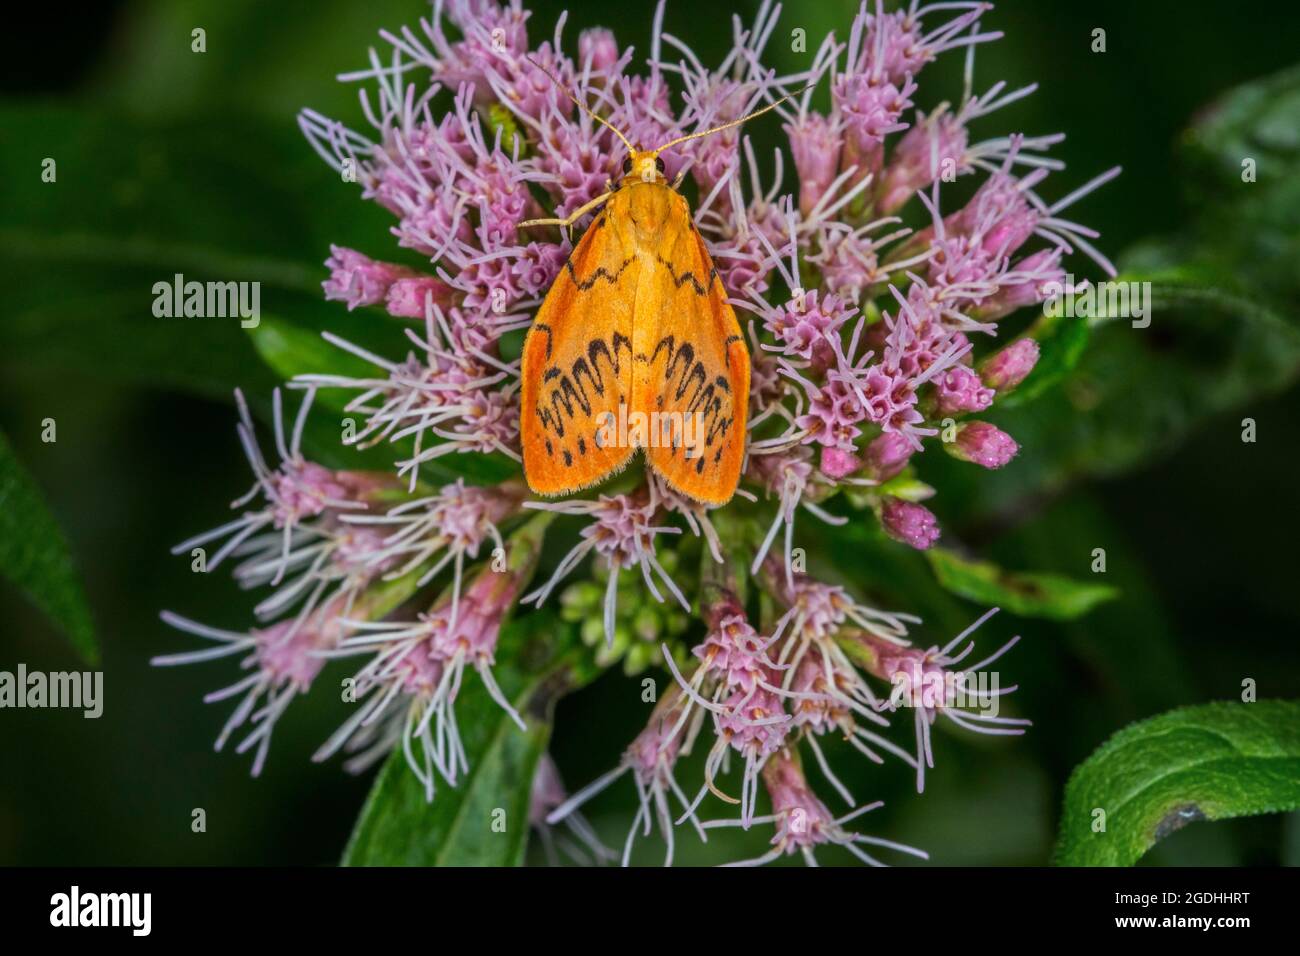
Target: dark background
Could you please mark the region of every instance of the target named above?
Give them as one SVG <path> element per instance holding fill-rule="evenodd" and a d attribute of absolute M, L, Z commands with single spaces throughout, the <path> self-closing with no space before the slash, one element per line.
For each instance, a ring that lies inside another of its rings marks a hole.
<path fill-rule="evenodd" d="M 249 480 L 234 435 L 232 406 L 216 397 L 124 383 L 114 376 L 11 352 L 0 356 L 0 425 L 39 482 L 71 542 L 84 579 L 103 651 L 107 710 L 98 722 L 67 711 L 0 711 L 0 864 L 330 863 L 336 860 L 369 784 L 307 759 L 341 717 L 342 705 L 321 693 L 296 704 L 279 726 L 265 775 L 251 781 L 246 758 L 210 751 L 226 705 L 204 706 L 199 696 L 235 680 L 230 664 L 158 671 L 146 664 L 150 655 L 192 646 L 157 620 L 162 607 L 222 626 L 245 627 L 252 602 L 221 574 L 197 580 L 169 546 L 217 522 Z M 916 799 L 906 769 L 854 767 L 855 793 L 888 802 L 864 830 L 928 848 L 937 863 L 1033 864 L 1048 860 L 1064 778 L 1107 736 L 1128 722 L 1182 704 L 1238 696 L 1243 678 L 1257 679 L 1262 697 L 1300 697 L 1294 543 L 1300 536 L 1293 467 L 1300 438 L 1300 396 L 1293 390 L 1208 419 L 1179 449 L 1118 478 L 1084 483 L 1017 513 L 1011 528 L 987 543 L 1006 564 L 1086 575 L 1092 547 L 1106 546 L 1121 599 L 1070 625 L 1003 619 L 995 634 L 1026 636 L 1003 670 L 1021 683 L 1017 708 L 1036 722 L 1028 736 L 1012 742 L 941 735 L 928 793 Z M 1057 154 L 1069 162 L 1055 196 L 1117 162 L 1124 176 L 1071 211 L 1115 253 L 1148 235 L 1177 233 L 1191 214 L 1173 146 L 1194 114 L 1223 90 L 1300 61 L 1300 6 L 1112 1 L 1066 4 L 1005 0 L 985 21 L 1008 36 L 980 50 L 977 78 L 1040 83 L 1039 92 L 981 127 L 985 131 L 1068 132 Z M 214 123 L 238 116 L 291 130 L 302 105 L 361 126 L 355 87 L 334 82 L 334 74 L 361 67 L 379 28 L 409 23 L 428 9 L 416 0 L 298 3 L 184 1 L 34 6 L 25 25 L 7 25 L 3 93 L 7 100 L 87 105 L 124 123 L 119 150 L 130 152 L 133 123 Z M 611 765 L 644 721 L 637 683 L 614 673 L 559 706 L 554 754 L 574 787 Z M 1193 825 L 1161 844 L 1144 862 L 1228 864 L 1300 861 L 1300 827 L 1293 816 Z M 81 666 L 65 641 L 11 589 L 0 584 L 0 667 L 58 670 Z M 729 45 L 731 4 L 669 2 L 667 29 L 688 39 L 707 65 Z M 572 0 L 565 35 L 571 47 L 582 27 L 610 25 L 622 42 L 647 47 L 652 5 Z M 854 4 L 789 3 L 777 34 L 802 25 L 814 47 L 830 26 L 845 38 Z M 338 238 L 381 257 L 394 255 L 380 220 L 358 205 L 358 223 L 338 223 Z M 621 846 L 633 788 L 626 782 L 590 813 L 606 840 Z M 959 55 L 924 72 L 918 106 L 959 95 Z M 562 4 L 536 1 L 529 36 L 548 37 Z M 50 416 L 60 423 L 57 444 L 40 442 L 40 421 Z M 207 29 L 207 54 L 190 54 L 192 27 Z M 1107 29 L 1108 53 L 1089 52 L 1092 28 Z M 1243 415 L 1258 422 L 1257 444 L 1239 440 Z M 190 812 L 206 808 L 208 833 L 190 833 Z M 704 860 L 693 838 L 682 834 L 683 860 Z M 6 271 L 1 288 L 24 287 L 31 277 Z M 218 184 L 238 207 L 239 182 Z M 637 859 L 655 861 L 660 847 L 652 842 Z M 738 1 L 733 8 L 749 19 L 756 5 Z M 775 142 L 773 123 L 753 135 Z"/>

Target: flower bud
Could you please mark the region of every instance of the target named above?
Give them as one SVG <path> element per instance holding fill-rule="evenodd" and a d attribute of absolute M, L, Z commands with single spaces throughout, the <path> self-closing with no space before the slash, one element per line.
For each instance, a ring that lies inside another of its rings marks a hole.
<path fill-rule="evenodd" d="M 985 385 L 999 393 L 1004 394 L 1016 388 L 1029 374 L 1035 366 L 1040 356 L 1040 347 L 1036 340 L 1027 337 L 1016 340 L 986 360 L 980 367 L 981 377 Z"/>
<path fill-rule="evenodd" d="M 783 127 L 789 138 L 792 153 L 800 183 L 800 211 L 805 215 L 809 215 L 837 175 L 844 134 L 841 127 L 820 114 L 809 113 Z"/>
<path fill-rule="evenodd" d="M 827 477 L 836 480 L 846 477 L 859 470 L 862 466 L 862 461 L 852 453 L 836 447 L 827 446 L 822 448 L 821 454 L 820 469 Z"/>
<path fill-rule="evenodd" d="M 967 366 L 958 364 L 935 379 L 935 408 L 939 416 L 982 411 L 992 404 L 994 394 L 992 389 L 985 387 L 974 371 Z"/>
<path fill-rule="evenodd" d="M 915 449 L 905 436 L 897 432 L 888 432 L 881 435 L 868 444 L 864 452 L 864 466 L 866 474 L 878 481 L 885 481 L 899 474 L 906 466 Z"/>
<path fill-rule="evenodd" d="M 378 304 L 384 301 L 393 283 L 399 279 L 418 277 L 416 272 L 401 266 L 377 261 L 348 248 L 331 245 L 331 255 L 324 264 L 331 270 L 330 278 L 321 283 L 327 300 L 341 300 L 346 302 L 350 311 L 358 307 Z M 424 317 L 423 304 L 418 315 Z"/>
<path fill-rule="evenodd" d="M 616 65 L 620 57 L 620 50 L 612 30 L 596 28 L 581 31 L 578 41 L 578 69 L 585 68 L 589 62 L 592 70 L 599 73 L 608 72 Z"/>
<path fill-rule="evenodd" d="M 385 306 L 390 315 L 398 317 L 425 319 L 427 303 L 430 295 L 434 304 L 446 307 L 451 301 L 452 289 L 444 283 L 431 277 L 423 276 L 397 278 L 389 287 L 385 297 Z"/>
<path fill-rule="evenodd" d="M 918 550 L 929 549 L 940 536 L 935 517 L 929 510 L 923 506 L 890 496 L 883 499 L 880 511 L 880 520 L 883 528 L 889 536 Z"/>
<path fill-rule="evenodd" d="M 878 209 L 881 213 L 890 214 L 903 206 L 918 190 L 928 186 L 943 175 L 949 165 L 954 173 L 968 172 L 971 167 L 966 161 L 968 135 L 965 126 L 951 114 L 939 113 L 912 127 L 900 139 L 880 180 Z"/>
<path fill-rule="evenodd" d="M 1002 468 L 1018 453 L 1019 446 L 1009 435 L 990 423 L 973 420 L 958 427 L 956 441 L 944 444 L 945 450 L 954 457 L 990 469 Z"/>

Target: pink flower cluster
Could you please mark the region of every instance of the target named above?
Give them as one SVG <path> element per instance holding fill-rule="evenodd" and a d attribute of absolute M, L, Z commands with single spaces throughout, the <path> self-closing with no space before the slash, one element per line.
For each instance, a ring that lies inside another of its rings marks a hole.
<path fill-rule="evenodd" d="M 890 538 L 924 550 L 942 533 L 912 464 L 936 442 L 951 456 L 990 470 L 1008 465 L 1020 449 L 1013 437 L 982 417 L 1032 373 L 1040 353 L 1031 335 L 998 342 L 999 323 L 1065 279 L 1064 257 L 1080 251 L 1112 274 L 1089 229 L 1060 215 L 1119 171 L 1113 169 L 1050 203 L 1038 191 L 1064 165 L 1047 154 L 1061 135 L 975 137 L 974 125 L 1035 89 L 974 86 L 976 49 L 1001 36 L 982 27 L 991 5 L 973 0 L 885 8 L 879 0 L 864 0 L 843 37 L 830 33 L 789 76 L 761 65 L 782 9 L 765 0 L 751 26 L 735 18 L 730 53 L 708 69 L 683 40 L 664 32 L 661 1 L 644 65 L 606 29 L 534 38 L 520 0 L 436 0 L 431 17 L 383 37 L 387 51 L 344 80 L 362 82 L 365 135 L 307 109 L 299 122 L 315 150 L 348 182 L 391 214 L 398 254 L 330 247 L 324 297 L 389 314 L 397 356 L 380 355 L 326 332 L 328 341 L 375 366 L 372 375 L 313 374 L 293 382 L 308 395 L 287 440 L 276 394 L 277 468 L 263 461 L 243 399 L 239 433 L 259 483 L 236 507 L 263 500 L 229 524 L 179 545 L 182 552 L 225 537 L 209 568 L 236 554 L 241 584 L 274 588 L 257 613 L 277 622 L 249 633 L 220 631 L 171 615 L 167 620 L 220 646 L 159 659 L 159 664 L 198 661 L 243 651 L 247 677 L 216 697 L 245 694 L 220 739 L 250 720 L 260 769 L 275 721 L 333 657 L 366 657 L 354 680 L 357 709 L 317 756 L 347 751 L 355 770 L 399 746 L 432 800 L 436 776 L 452 783 L 468 768 L 453 709 L 467 667 L 514 720 L 523 723 L 492 677 L 502 625 L 520 600 L 540 605 L 590 557 L 608 571 L 603 626 L 612 640 L 620 571 L 639 572 L 647 599 L 701 609 L 706 636 L 697 646 L 662 647 L 675 679 L 617 768 L 566 800 L 553 773 L 537 783 L 534 824 L 560 821 L 619 776 L 631 771 L 642 802 L 626 845 L 655 821 L 673 853 L 673 823 L 690 820 L 702 840 L 711 826 L 773 824 L 773 849 L 754 863 L 832 843 L 874 864 L 862 844 L 921 852 L 843 829 L 873 803 L 834 817 L 802 776 L 806 751 L 852 808 L 818 741 L 833 732 L 876 763 L 893 754 L 916 770 L 919 790 L 933 758 L 928 730 L 940 714 L 970 731 L 1020 733 L 1024 722 L 987 713 L 1000 694 L 975 685 L 988 661 L 964 666 L 964 637 L 924 652 L 908 641 L 909 616 L 878 611 L 794 567 L 795 521 L 800 509 L 835 525 L 866 509 Z M 762 163 L 742 127 L 733 127 L 664 152 L 665 174 L 692 198 L 693 216 L 750 338 L 752 371 L 747 459 L 740 497 L 758 504 L 716 514 L 634 470 L 584 499 L 532 502 L 518 477 L 495 486 L 426 485 L 420 466 L 456 467 L 459 454 L 519 458 L 519 339 L 573 247 L 567 231 L 519 228 L 529 218 L 572 215 L 603 193 L 627 157 L 618 136 L 574 105 L 570 93 L 642 147 L 714 127 L 775 103 L 789 147 Z M 311 396 L 322 389 L 349 391 L 344 413 L 361 420 L 343 444 L 393 446 L 395 475 L 337 471 L 304 460 L 299 447 Z M 711 585 L 706 571 L 674 581 L 655 552 L 666 541 L 684 542 L 733 575 L 748 575 L 784 613 L 765 634 L 753 627 L 739 588 Z M 927 112 L 917 108 L 927 65 L 944 53 L 966 57 L 964 90 Z M 677 784 L 675 765 L 710 730 L 703 784 L 693 796 Z M 545 583 L 526 594 L 547 532 L 573 534 Z M 883 732 L 898 705 L 914 708 L 916 752 L 897 747 Z M 701 821 L 696 813 L 710 792 L 740 808 L 738 820 Z M 599 858 L 604 850 L 584 822 L 578 839 Z M 948 186 L 965 178 L 969 201 L 953 204 Z M 735 756 L 737 797 L 722 790 Z M 789 162 L 798 186 L 783 192 Z M 773 812 L 757 812 L 764 790 Z"/>
<path fill-rule="evenodd" d="M 975 647 L 969 635 L 995 612 L 989 612 L 944 647 L 921 650 L 907 640 L 909 616 L 883 612 L 854 601 L 844 590 L 799 576 L 791 586 L 778 562 L 767 561 L 761 581 L 787 609 L 767 636 L 753 628 L 733 592 L 712 589 L 702 611 L 709 629 L 688 670 L 679 669 L 666 647 L 663 655 L 676 680 L 619 767 L 550 813 L 547 820 L 557 823 L 629 769 L 635 770 L 642 807 L 632 829 L 655 818 L 672 854 L 674 819 L 667 806 L 669 794 L 681 801 L 680 822 L 690 820 L 703 839 L 710 828 L 771 823 L 776 829 L 771 851 L 747 863 L 760 864 L 797 850 L 811 861 L 812 848 L 823 843 L 845 847 L 865 861 L 879 866 L 857 844 L 877 844 L 924 858 L 927 854 L 908 846 L 844 831 L 841 824 L 881 804 L 859 805 L 833 771 L 818 740 L 827 734 L 842 738 L 873 762 L 884 763 L 880 751 L 897 757 L 916 771 L 918 792 L 923 791 L 925 770 L 935 764 L 929 730 L 940 715 L 966 730 L 993 735 L 1020 735 L 1030 721 L 1000 715 L 999 700 L 1016 689 L 983 679 L 980 672 L 1016 644 L 1017 637 L 980 662 L 964 663 Z M 681 790 L 672 772 L 678 760 L 691 752 L 707 723 L 714 737 L 704 764 L 704 782 L 693 800 Z M 836 820 L 813 793 L 802 773 L 801 750 L 811 752 L 824 776 L 850 809 Z M 881 734 L 899 705 L 914 711 L 916 750 L 910 754 Z M 700 822 L 695 813 L 709 792 L 739 807 L 739 818 Z M 737 798 L 722 791 L 719 778 L 732 754 L 742 765 Z M 768 817 L 756 814 L 760 781 L 774 810 Z M 889 686 L 888 696 L 877 696 L 867 677 Z"/>

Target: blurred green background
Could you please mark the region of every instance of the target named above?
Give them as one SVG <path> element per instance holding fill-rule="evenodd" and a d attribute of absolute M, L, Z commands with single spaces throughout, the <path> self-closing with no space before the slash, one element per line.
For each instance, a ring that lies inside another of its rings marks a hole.
<path fill-rule="evenodd" d="M 369 784 L 307 759 L 345 712 L 327 692 L 296 703 L 279 726 L 264 777 L 251 781 L 246 758 L 211 751 L 226 705 L 203 706 L 200 695 L 235 680 L 230 663 L 161 671 L 148 667 L 149 656 L 193 645 L 158 622 L 160 608 L 240 630 L 253 603 L 222 574 L 198 579 L 168 547 L 225 519 L 227 503 L 248 486 L 228 391 L 238 383 L 265 397 L 274 381 L 235 323 L 152 319 L 151 284 L 175 270 L 221 269 L 266 278 L 263 312 L 360 324 L 317 292 L 330 241 L 399 259 L 384 213 L 355 199 L 299 137 L 294 114 L 305 105 L 360 128 L 356 88 L 333 77 L 363 66 L 378 29 L 410 23 L 428 11 L 418 0 L 291 3 L 182 0 L 42 7 L 26 31 L 8 31 L 0 135 L 0 425 L 60 520 L 84 578 L 104 661 L 106 713 L 95 722 L 68 711 L 0 711 L 0 864 L 327 864 L 337 860 Z M 997 617 L 989 637 L 1025 636 L 1002 670 L 1021 685 L 1015 708 L 1036 723 L 1025 738 L 1008 741 L 940 733 L 926 795 L 916 798 L 907 768 L 837 759 L 855 796 L 887 801 L 863 830 L 927 848 L 937 864 L 1045 864 L 1068 772 L 1123 724 L 1184 704 L 1239 697 L 1242 679 L 1255 678 L 1261 697 L 1298 697 L 1295 450 L 1300 444 L 1300 400 L 1288 369 L 1266 381 L 1167 340 L 1159 312 L 1135 359 L 1118 368 L 1142 432 L 1090 445 L 1096 456 L 1055 473 L 1031 443 L 1088 424 L 1087 368 L 1070 404 L 1005 412 L 997 419 L 1028 446 L 1015 465 L 972 483 L 964 467 L 924 461 L 921 474 L 943 489 L 936 506 L 946 527 L 1008 566 L 1088 576 L 1092 550 L 1104 546 L 1119 599 L 1072 623 Z M 1124 175 L 1070 211 L 1115 255 L 1153 236 L 1186 238 L 1204 202 L 1178 149 L 1183 130 L 1220 92 L 1300 62 L 1300 6 L 1228 13 L 1221 4 L 1106 0 L 1070 4 L 1004 0 L 985 22 L 1008 36 L 980 50 L 976 82 L 1040 83 L 1039 92 L 979 127 L 981 133 L 1066 131 L 1066 172 L 1048 180 L 1051 199 L 1118 162 Z M 609 768 L 646 719 L 638 683 L 614 672 L 559 705 L 553 752 L 571 788 Z M 1293 814 L 1187 827 L 1155 848 L 1145 863 L 1251 864 L 1300 861 L 1300 827 Z M 0 668 L 77 669 L 70 645 L 10 587 L 0 584 Z M 939 591 L 919 565 L 900 559 L 895 567 L 866 569 L 864 586 L 926 616 L 923 638 L 941 643 L 980 611 Z M 535 42 L 567 7 L 569 49 L 581 28 L 603 24 L 644 51 L 649 35 L 651 5 L 531 2 Z M 728 46 L 732 10 L 749 19 L 757 5 L 668 2 L 666 26 L 713 64 Z M 1242 378 L 1231 400 L 1193 415 L 1136 415 L 1137 404 L 1164 407 L 1174 386 L 1146 362 L 1191 361 L 1178 389 L 1209 392 L 1227 374 Z M 790 3 L 773 49 L 797 26 L 816 44 L 829 28 L 846 37 L 854 3 Z M 589 816 L 609 843 L 619 846 L 633 807 L 630 781 L 591 805 Z M 960 95 L 960 57 L 948 57 L 922 74 L 918 106 Z M 681 833 L 680 860 L 713 861 L 720 856 Z M 58 184 L 40 183 L 40 160 L 58 158 Z M 751 131 L 760 144 L 779 141 L 775 122 Z M 1107 30 L 1107 53 L 1089 51 L 1093 28 Z M 1241 442 L 1242 417 L 1256 419 L 1258 442 Z M 206 29 L 207 52 L 190 52 L 192 28 Z M 194 807 L 207 810 L 207 833 L 190 832 Z M 643 840 L 637 860 L 657 862 L 661 846 Z M 57 420 L 58 442 L 41 442 L 41 421 Z M 721 858 L 756 852 L 737 835 Z"/>

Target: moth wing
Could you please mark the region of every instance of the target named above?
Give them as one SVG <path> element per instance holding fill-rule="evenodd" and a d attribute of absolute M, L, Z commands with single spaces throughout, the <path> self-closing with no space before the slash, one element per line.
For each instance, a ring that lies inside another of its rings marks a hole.
<path fill-rule="evenodd" d="M 631 251 L 623 249 L 614 229 L 605 229 L 606 217 L 617 213 L 614 197 L 587 230 L 549 291 L 526 338 L 521 359 L 521 408 L 520 431 L 526 478 L 533 491 L 546 496 L 563 495 L 594 484 L 625 465 L 635 449 L 607 439 L 617 424 L 620 404 L 629 404 L 632 388 L 632 349 L 633 303 L 639 268 Z"/>
<path fill-rule="evenodd" d="M 705 504 L 720 505 L 730 500 L 738 484 L 744 457 L 750 381 L 750 357 L 737 320 L 704 242 L 693 226 L 684 200 L 678 207 L 681 221 L 666 229 L 651 287 L 655 293 L 638 302 L 637 327 L 648 361 L 638 364 L 633 407 L 648 414 L 660 412 L 657 433 L 645 451 L 650 465 L 676 491 Z M 665 433 L 675 430 L 674 441 L 664 441 Z"/>

